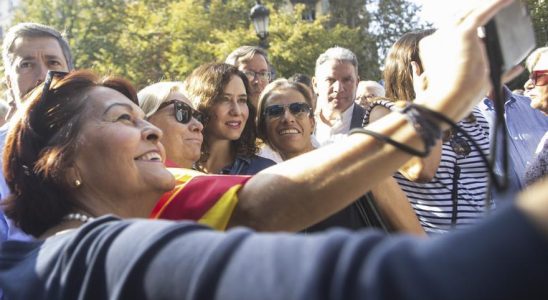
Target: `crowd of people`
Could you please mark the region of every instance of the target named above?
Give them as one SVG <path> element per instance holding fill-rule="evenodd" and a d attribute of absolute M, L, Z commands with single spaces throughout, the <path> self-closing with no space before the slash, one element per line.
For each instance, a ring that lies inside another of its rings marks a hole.
<path fill-rule="evenodd" d="M 138 91 L 129 81 L 75 68 L 68 42 L 55 28 L 35 23 L 19 23 L 10 29 L 3 40 L 2 55 L 11 107 L 0 130 L 3 169 L 0 173 L 0 288 L 6 299 L 322 299 L 546 299 L 548 295 L 548 159 L 548 47 L 537 48 L 525 62 L 530 75 L 522 97 L 501 86 L 508 135 L 509 189 L 503 192 L 491 187 L 485 158 L 492 155 L 496 118 L 492 97 L 497 87 L 490 86 L 485 48 L 476 30 L 513 0 L 484 0 L 447 27 L 405 34 L 391 47 L 385 64 L 383 85 L 373 80 L 360 81 L 357 57 L 350 49 L 334 46 L 319 55 L 311 77 L 304 74 L 274 80 L 267 51 L 256 46 L 242 46 L 218 62 L 205 62 L 185 78 L 154 83 Z M 496 174 L 503 173 L 504 157 L 497 155 L 492 163 Z M 451 127 L 443 118 L 458 124 Z"/>

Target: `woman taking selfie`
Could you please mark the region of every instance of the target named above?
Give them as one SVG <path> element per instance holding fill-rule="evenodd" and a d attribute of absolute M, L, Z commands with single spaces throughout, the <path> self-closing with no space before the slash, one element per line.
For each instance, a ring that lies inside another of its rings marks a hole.
<path fill-rule="evenodd" d="M 100 81 L 79 72 L 44 85 L 44 94 L 39 90 L 32 94 L 9 134 L 5 156 L 7 181 L 13 193 L 8 200 L 6 212 L 25 231 L 41 237 L 37 242 L 6 241 L 0 245 L 0 286 L 8 299 L 317 299 L 325 298 L 364 299 L 546 299 L 548 295 L 547 225 L 548 213 L 547 182 L 522 196 L 518 206 L 510 206 L 495 218 L 471 230 L 435 239 L 415 239 L 407 237 L 384 237 L 376 231 L 352 233 L 339 231 L 307 236 L 280 234 L 258 234 L 242 228 L 223 233 L 189 222 L 134 219 L 145 216 L 159 195 L 173 188 L 175 180 L 162 164 L 165 154 L 160 142 L 162 132 L 146 121 L 127 85 L 114 81 Z M 237 193 L 242 199 L 250 197 L 257 203 L 288 201 L 296 216 L 310 208 L 298 199 L 328 202 L 313 207 L 326 213 L 349 203 L 390 175 L 411 157 L 408 153 L 364 134 L 353 134 L 341 143 L 314 150 L 263 171 L 251 178 Z M 440 112 L 452 120 L 464 117 L 489 86 L 483 45 L 476 35 L 476 26 L 483 25 L 506 1 L 484 3 L 442 34 L 432 36 L 424 46 L 431 53 L 438 51 L 440 44 L 455 47 L 427 61 L 434 86 L 426 100 L 415 100 L 422 107 Z M 429 148 L 429 136 L 420 136 L 402 114 L 392 113 L 366 128 L 371 131 L 417 149 Z M 452 73 L 438 66 L 442 62 L 453 62 Z M 524 276 L 511 276 L 507 274 L 528 274 Z M 358 177 L 362 185 L 355 184 Z"/>

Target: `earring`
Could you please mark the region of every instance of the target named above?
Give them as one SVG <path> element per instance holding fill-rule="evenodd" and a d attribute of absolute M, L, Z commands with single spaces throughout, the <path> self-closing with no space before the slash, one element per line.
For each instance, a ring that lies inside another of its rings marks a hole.
<path fill-rule="evenodd" d="M 74 182 L 75 187 L 77 188 L 81 186 L 82 182 L 78 179 L 77 178 Z"/>

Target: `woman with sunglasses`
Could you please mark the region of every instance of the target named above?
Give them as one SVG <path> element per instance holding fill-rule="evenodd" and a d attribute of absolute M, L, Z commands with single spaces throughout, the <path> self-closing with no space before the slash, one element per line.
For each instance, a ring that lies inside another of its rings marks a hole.
<path fill-rule="evenodd" d="M 316 148 L 312 140 L 312 135 L 314 131 L 315 121 L 313 114 L 313 96 L 310 89 L 302 84 L 284 79 L 278 79 L 266 86 L 259 99 L 257 120 L 258 136 L 272 149 L 277 152 L 284 161 L 311 151 Z M 425 234 L 404 194 L 396 183 L 391 177 L 374 188 L 372 192 L 361 197 L 349 206 L 323 221 L 307 228 L 305 232 L 321 231 L 334 227 L 342 227 L 350 229 L 358 229 L 366 227 L 376 227 L 391 231 L 399 231 L 420 234 Z"/>
<path fill-rule="evenodd" d="M 40 240 L 31 242 L 7 241 L 0 245 L 0 285 L 7 299 L 400 299 L 548 299 L 548 262 L 546 258 L 548 233 L 547 182 L 521 197 L 519 204 L 510 206 L 488 222 L 466 232 L 432 239 L 416 239 L 398 236 L 387 238 L 377 232 L 365 231 L 354 233 L 338 231 L 308 236 L 280 234 L 260 234 L 241 228 L 221 233 L 193 223 L 137 219 L 145 216 L 160 194 L 173 188 L 173 179 L 162 163 L 165 155 L 160 142 L 161 131 L 146 121 L 127 85 L 112 81 L 98 81 L 79 72 L 53 82 L 43 102 L 39 90 L 32 94 L 9 134 L 5 157 L 7 179 L 13 193 L 7 203 L 7 212 L 23 227 L 40 236 Z M 267 200 L 286 201 L 291 198 L 301 199 L 289 215 L 306 214 L 305 202 L 329 200 L 330 204 L 315 206 L 316 210 L 329 210 L 347 204 L 409 159 L 411 154 L 363 134 L 354 134 L 341 143 L 315 150 L 268 169 L 250 179 L 237 193 L 243 198 L 252 197 L 258 204 Z M 448 28 L 446 34 L 434 36 L 424 47 L 434 54 L 442 44 L 456 47 L 430 60 L 433 87 L 427 98 L 416 103 L 439 112 L 454 120 L 461 119 L 488 88 L 488 76 L 483 45 L 476 34 L 476 27 L 487 21 L 504 2 L 487 3 L 464 17 L 461 25 Z M 402 114 L 393 113 L 367 128 L 421 151 L 430 144 Z M 455 62 L 449 79 L 439 80 L 445 68 L 435 66 L 444 62 Z M 272 215 L 278 211 L 266 209 Z"/>
<path fill-rule="evenodd" d="M 487 167 L 481 159 L 481 153 L 489 154 L 489 131 L 487 122 L 478 108 L 474 108 L 470 115 L 456 124 L 475 140 L 481 149 L 477 149 L 463 134 L 452 129 L 439 140 L 429 156 L 425 158 L 415 157 L 396 173 L 395 177 L 411 203 L 425 231 L 430 234 L 443 233 L 454 229 L 468 226 L 483 218 L 490 206 L 490 201 L 487 201 L 488 171 Z M 404 34 L 392 47 L 387 56 L 384 72 L 384 78 L 387 98 L 371 103 L 365 115 L 364 125 L 374 121 L 388 113 L 392 109 L 397 109 L 407 105 L 406 101 L 392 102 L 399 99 L 410 100 L 420 97 L 429 83 L 425 81 L 426 72 L 421 62 L 422 56 L 419 52 L 419 42 L 424 38 L 434 33 L 434 29 Z"/>
<path fill-rule="evenodd" d="M 539 110 L 545 114 L 548 119 L 548 47 L 543 47 L 535 50 L 526 60 L 526 64 L 530 74 L 529 80 L 525 83 L 524 87 L 526 91 L 526 95 L 531 98 L 531 107 Z M 547 131 L 541 140 L 535 151 L 535 156 L 530 165 L 526 167 L 524 178 L 528 186 L 541 179 L 548 174 L 548 133 Z"/>
<path fill-rule="evenodd" d="M 531 53 L 526 62 L 530 75 L 529 80 L 524 85 L 525 95 L 531 98 L 531 107 L 539 110 L 548 116 L 548 47 L 537 48 L 533 53 Z"/>
<path fill-rule="evenodd" d="M 249 85 L 247 77 L 234 66 L 222 63 L 209 63 L 201 66 L 194 70 L 185 83 L 188 95 L 199 111 L 206 115 L 208 120 L 204 125 L 204 139 L 201 156 L 196 165 L 199 170 L 214 174 L 252 175 L 276 163 L 271 160 L 257 156 L 255 117 L 256 111 L 249 98 Z"/>
<path fill-rule="evenodd" d="M 159 82 L 146 87 L 138 92 L 139 105 L 144 112 L 146 117 L 149 122 L 161 129 L 164 133 L 160 141 L 164 146 L 166 150 L 166 159 L 165 164 L 169 167 L 178 167 L 191 169 L 196 161 L 200 158 L 200 151 L 203 139 L 202 131 L 204 122 L 206 122 L 204 114 L 192 108 L 192 104 L 184 94 L 184 86 L 182 82 Z"/>

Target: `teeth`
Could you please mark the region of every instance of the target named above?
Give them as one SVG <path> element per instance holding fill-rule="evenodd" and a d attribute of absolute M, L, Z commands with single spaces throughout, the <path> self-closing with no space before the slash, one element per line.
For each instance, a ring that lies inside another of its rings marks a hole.
<path fill-rule="evenodd" d="M 228 125 L 232 126 L 236 126 L 240 124 L 240 122 L 227 122 Z"/>
<path fill-rule="evenodd" d="M 299 132 L 298 130 L 294 129 L 284 129 L 286 130 L 282 130 L 278 133 L 281 135 L 290 134 L 298 134 Z"/>
<path fill-rule="evenodd" d="M 161 157 L 159 153 L 155 152 L 149 152 L 137 158 L 136 160 L 153 161 L 161 161 Z"/>

